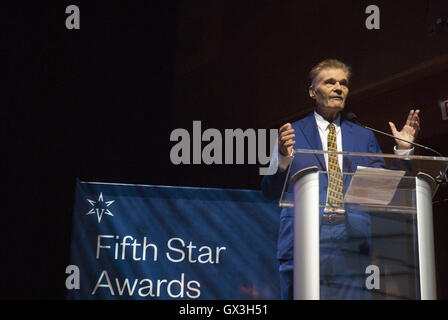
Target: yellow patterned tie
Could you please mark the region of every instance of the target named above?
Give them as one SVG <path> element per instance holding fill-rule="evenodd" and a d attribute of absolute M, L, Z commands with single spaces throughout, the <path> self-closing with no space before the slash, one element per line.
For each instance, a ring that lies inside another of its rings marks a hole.
<path fill-rule="evenodd" d="M 329 180 L 328 195 L 327 202 L 330 207 L 336 209 L 336 212 L 344 212 L 343 205 L 343 184 L 342 173 L 338 161 L 338 154 L 328 154 L 328 162 Z M 328 147 L 328 151 L 337 151 L 336 133 L 334 124 L 330 123 L 328 127 L 329 127 L 329 133 L 327 139 Z"/>

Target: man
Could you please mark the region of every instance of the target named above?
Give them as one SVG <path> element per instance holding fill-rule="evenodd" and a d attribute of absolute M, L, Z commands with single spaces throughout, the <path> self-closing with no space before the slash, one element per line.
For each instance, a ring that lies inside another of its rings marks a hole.
<path fill-rule="evenodd" d="M 365 286 L 365 269 L 370 263 L 370 215 L 364 211 L 353 214 L 344 210 L 341 197 L 330 191 L 338 183 L 344 189 L 337 194 L 343 194 L 347 187 L 341 180 L 341 172 L 354 172 L 357 166 L 384 167 L 384 161 L 380 158 L 360 158 L 349 162 L 340 155 L 312 155 L 308 157 L 292 157 L 293 149 L 305 149 L 375 153 L 382 153 L 374 134 L 370 131 L 349 121 L 342 119 L 340 114 L 344 107 L 349 92 L 350 68 L 340 61 L 333 59 L 327 59 L 315 66 L 310 73 L 311 84 L 309 88 L 309 96 L 315 101 L 315 111 L 299 121 L 284 124 L 279 131 L 278 144 L 271 161 L 271 166 L 278 166 L 279 170 L 273 175 L 264 177 L 262 183 L 263 194 L 269 199 L 279 199 L 286 176 L 286 169 L 291 164 L 291 174 L 307 167 L 316 166 L 323 171 L 328 169 L 329 175 L 320 178 L 320 200 L 328 205 L 320 210 L 320 299 L 371 299 L 371 293 Z M 293 208 L 283 208 L 281 212 L 277 254 L 280 264 L 280 283 L 282 299 L 293 299 Z M 399 132 L 392 122 L 389 123 L 393 136 L 399 138 L 414 142 L 420 127 L 419 110 L 411 110 L 403 128 Z M 395 154 L 411 154 L 413 150 L 410 144 L 396 139 Z"/>

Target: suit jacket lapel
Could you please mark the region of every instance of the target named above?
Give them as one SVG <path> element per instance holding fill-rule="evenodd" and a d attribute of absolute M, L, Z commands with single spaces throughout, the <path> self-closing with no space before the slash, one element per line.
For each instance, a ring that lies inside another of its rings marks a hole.
<path fill-rule="evenodd" d="M 303 119 L 303 125 L 299 126 L 302 131 L 305 138 L 310 146 L 311 149 L 316 150 L 323 150 L 321 141 L 314 113 L 312 113 Z M 314 154 L 319 162 L 323 170 L 326 170 L 325 160 L 323 154 Z"/>

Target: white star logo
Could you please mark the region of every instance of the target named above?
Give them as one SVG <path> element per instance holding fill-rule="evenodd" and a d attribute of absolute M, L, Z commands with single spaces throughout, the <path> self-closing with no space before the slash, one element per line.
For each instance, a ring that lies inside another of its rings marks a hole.
<path fill-rule="evenodd" d="M 95 201 L 88 199 L 87 200 L 93 208 L 88 212 L 87 211 L 86 215 L 96 214 L 98 219 L 98 223 L 100 223 L 103 216 L 103 214 L 110 215 L 108 216 L 113 216 L 112 212 L 109 211 L 108 207 L 113 204 L 116 200 L 108 201 L 104 202 L 102 193 L 101 192 L 97 201 Z"/>

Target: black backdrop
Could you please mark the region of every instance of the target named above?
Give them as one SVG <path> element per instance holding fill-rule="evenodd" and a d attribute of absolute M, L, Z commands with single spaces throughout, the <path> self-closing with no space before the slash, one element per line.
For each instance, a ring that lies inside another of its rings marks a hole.
<path fill-rule="evenodd" d="M 0 299 L 65 299 L 65 268 L 69 263 L 70 237 L 75 180 L 164 185 L 259 189 L 260 178 L 257 165 L 189 166 L 174 166 L 170 161 L 170 134 L 175 128 L 172 104 L 180 2 L 160 0 L 142 1 L 76 1 L 81 13 L 81 30 L 66 30 L 66 6 L 74 3 L 70 1 L 29 3 L 11 2 L 2 4 L 1 15 L 2 28 L 1 67 L 2 72 L 1 127 L 3 151 L 2 168 L 2 250 L 5 260 L 1 267 L 4 275 L 0 289 Z M 200 119 L 193 119 L 207 122 L 207 113 Z"/>
<path fill-rule="evenodd" d="M 178 5 L 175 1 L 76 1 L 81 10 L 81 30 L 72 31 L 65 29 L 65 9 L 71 2 L 65 1 L 11 2 L 1 4 L 1 69 L 2 182 L 2 274 L 0 297 L 4 299 L 64 299 L 65 268 L 69 262 L 69 250 L 73 196 L 76 177 L 89 181 L 101 181 L 154 184 L 173 184 L 169 168 L 170 99 L 174 66 L 173 61 L 176 39 L 176 24 Z"/>

